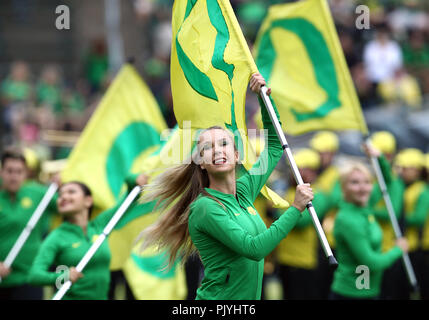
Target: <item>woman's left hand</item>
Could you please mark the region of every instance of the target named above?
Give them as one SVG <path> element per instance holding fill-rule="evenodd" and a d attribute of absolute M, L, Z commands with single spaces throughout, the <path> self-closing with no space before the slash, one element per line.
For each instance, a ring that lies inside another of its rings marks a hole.
<path fill-rule="evenodd" d="M 249 83 L 250 88 L 254 93 L 259 94 L 262 86 L 266 86 L 266 84 L 265 80 L 261 74 L 257 73 L 256 73 L 252 75 L 252 76 Z M 269 96 L 271 93 L 271 88 L 268 88 L 267 93 Z"/>
<path fill-rule="evenodd" d="M 141 174 L 137 177 L 136 182 L 139 186 L 143 186 L 147 184 L 149 176 L 148 178 L 148 176 L 144 174 Z"/>

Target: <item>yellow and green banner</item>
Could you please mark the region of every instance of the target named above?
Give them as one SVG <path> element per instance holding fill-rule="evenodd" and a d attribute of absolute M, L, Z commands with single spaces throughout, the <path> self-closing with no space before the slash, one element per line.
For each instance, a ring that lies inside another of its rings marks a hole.
<path fill-rule="evenodd" d="M 132 66 L 126 63 L 121 69 L 106 92 L 84 130 L 77 144 L 74 148 L 61 175 L 62 181 L 81 181 L 89 187 L 93 195 L 95 205 L 98 212 L 105 210 L 115 205 L 120 199 L 125 188 L 124 179 L 131 173 L 137 173 L 144 172 L 147 159 L 157 154 L 162 146 L 160 135 L 167 127 L 158 105 L 150 90 Z M 119 270 L 130 254 L 135 238 L 142 230 L 147 220 L 147 214 L 152 212 L 155 203 L 144 203 L 136 206 L 121 219 L 115 227 L 109 237 L 109 245 L 112 253 L 111 270 Z"/>
<path fill-rule="evenodd" d="M 61 172 L 61 178 L 63 182 L 75 180 L 85 183 L 92 191 L 95 205 L 100 209 L 104 210 L 116 204 L 125 185 L 124 181 L 126 176 L 131 173 L 137 173 L 142 171 L 142 161 L 161 146 L 160 135 L 167 126 L 156 101 L 149 89 L 135 70 L 131 65 L 126 64 L 121 69 L 106 92 L 82 133 L 81 137 L 69 156 L 65 169 Z"/>
<path fill-rule="evenodd" d="M 123 269 L 124 275 L 129 285 L 134 296 L 138 300 L 185 300 L 187 295 L 187 287 L 184 266 L 177 260 L 170 269 L 164 269 L 168 261 L 168 254 L 164 251 L 160 252 L 153 247 L 147 249 L 143 251 L 140 250 L 141 242 L 135 245 L 129 258 L 125 263 Z"/>
<path fill-rule="evenodd" d="M 330 11 L 326 0 L 306 0 L 288 4 L 282 4 L 271 6 L 258 34 L 254 49 L 255 60 L 260 71 L 272 89 L 272 96 L 275 101 L 283 123 L 283 130 L 289 134 L 294 135 L 302 134 L 310 131 L 326 129 L 334 130 L 357 129 L 366 135 L 367 129 L 360 105 L 344 56 Z"/>
<path fill-rule="evenodd" d="M 245 170 L 249 170 L 256 161 L 255 153 L 248 141 L 245 119 L 245 102 L 248 85 L 251 75 L 258 71 L 229 1 L 225 0 L 176 0 L 173 5 L 172 26 L 173 32 L 171 58 L 171 83 L 174 111 L 179 127 L 183 128 L 188 124 L 193 129 L 202 129 L 217 125 L 227 128 L 234 133 Z M 287 202 L 265 186 L 261 192 L 273 202 L 276 207 L 288 207 Z"/>

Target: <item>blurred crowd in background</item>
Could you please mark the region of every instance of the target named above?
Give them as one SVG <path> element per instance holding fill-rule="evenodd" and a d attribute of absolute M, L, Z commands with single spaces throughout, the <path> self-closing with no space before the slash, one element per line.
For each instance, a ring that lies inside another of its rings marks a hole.
<path fill-rule="evenodd" d="M 328 0 L 348 66 L 370 129 L 391 131 L 397 138 L 400 147 L 417 147 L 423 149 L 428 148 L 429 130 L 422 115 L 428 115 L 429 79 L 429 3 L 422 0 Z M 84 127 L 114 75 L 109 66 L 107 45 L 105 39 L 99 38 L 90 43 L 82 56 L 78 78 L 65 78 L 62 67 L 53 61 L 36 74 L 32 69 L 30 61 L 12 60 L 8 64 L 8 69 L 1 77 L 1 145 L 18 144 L 33 149 L 41 160 L 66 158 L 71 149 L 71 144 L 46 143 L 43 138 L 49 130 L 69 131 L 79 133 Z M 169 61 L 171 37 L 171 16 L 172 0 L 134 0 L 135 19 L 139 20 L 144 31 L 143 66 L 140 71 L 158 101 L 169 126 L 175 125 L 172 103 L 169 74 Z M 269 0 L 230 0 L 251 48 L 256 38 L 259 27 L 270 5 L 291 1 Z M 361 4 L 368 6 L 370 13 L 370 29 L 357 29 L 355 23 L 357 16 L 356 7 Z M 251 99 L 247 109 L 249 127 L 253 127 L 251 115 L 257 111 L 257 101 Z M 344 152 L 354 153 L 345 143 Z"/>

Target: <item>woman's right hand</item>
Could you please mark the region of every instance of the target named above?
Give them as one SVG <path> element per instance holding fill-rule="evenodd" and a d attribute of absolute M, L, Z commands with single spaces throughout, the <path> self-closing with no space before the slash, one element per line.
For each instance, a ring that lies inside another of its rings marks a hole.
<path fill-rule="evenodd" d="M 71 267 L 69 271 L 69 279 L 73 284 L 77 281 L 84 276 L 81 272 L 78 272 L 75 267 Z"/>
<path fill-rule="evenodd" d="M 292 204 L 292 205 L 296 208 L 301 212 L 305 209 L 307 204 L 314 198 L 314 195 L 309 183 L 304 183 L 306 184 L 298 185 L 296 189 L 295 198 Z"/>
<path fill-rule="evenodd" d="M 396 245 L 405 253 L 407 253 L 409 249 L 409 247 L 407 239 L 403 237 L 396 239 Z"/>
<path fill-rule="evenodd" d="M 5 266 L 3 262 L 0 262 L 0 277 L 2 278 L 6 278 L 11 272 L 11 268 Z"/>
<path fill-rule="evenodd" d="M 260 73 L 256 73 L 252 75 L 249 84 L 250 88 L 254 93 L 259 94 L 260 92 L 261 87 L 266 85 L 265 79 L 263 77 Z M 267 96 L 271 94 L 271 88 L 268 88 L 267 92 Z"/>

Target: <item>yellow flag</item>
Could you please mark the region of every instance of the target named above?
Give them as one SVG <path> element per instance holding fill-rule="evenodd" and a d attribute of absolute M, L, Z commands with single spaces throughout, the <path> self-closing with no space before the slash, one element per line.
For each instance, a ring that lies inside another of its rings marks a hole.
<path fill-rule="evenodd" d="M 76 180 L 85 183 L 92 191 L 95 205 L 102 210 L 112 207 L 120 197 L 125 178 L 128 174 L 141 172 L 143 160 L 161 146 L 160 135 L 167 126 L 154 97 L 139 75 L 131 65 L 124 65 L 103 97 L 69 157 L 65 169 L 61 174 L 62 182 Z"/>
<path fill-rule="evenodd" d="M 294 135 L 305 133 L 311 131 L 325 129 L 336 130 L 355 129 L 367 134 L 367 129 L 360 105 L 344 56 L 329 8 L 326 0 L 306 0 L 288 4 L 282 4 L 271 6 L 258 34 L 254 50 L 254 55 L 258 68 L 272 89 L 272 96 L 275 101 L 283 123 L 283 130 L 289 134 Z"/>
<path fill-rule="evenodd" d="M 167 265 L 168 255 L 166 251 L 159 251 L 154 247 L 149 248 L 142 252 L 140 250 L 141 242 L 138 242 L 134 248 L 129 258 L 124 265 L 123 270 L 126 279 L 136 300 L 186 300 L 187 288 L 184 266 L 177 261 L 170 269 L 161 270 Z"/>
<path fill-rule="evenodd" d="M 171 61 L 171 84 L 175 116 L 181 129 L 189 122 L 193 129 L 206 128 L 217 125 L 228 128 L 235 134 L 242 156 L 242 163 L 248 171 L 256 161 L 255 153 L 248 141 L 245 119 L 245 100 L 249 80 L 252 74 L 258 71 L 229 1 L 223 0 L 204 1 L 200 0 L 176 0 L 173 7 L 172 26 L 173 31 Z M 288 203 L 266 187 L 260 191 L 271 200 L 278 207 L 287 207 Z"/>

